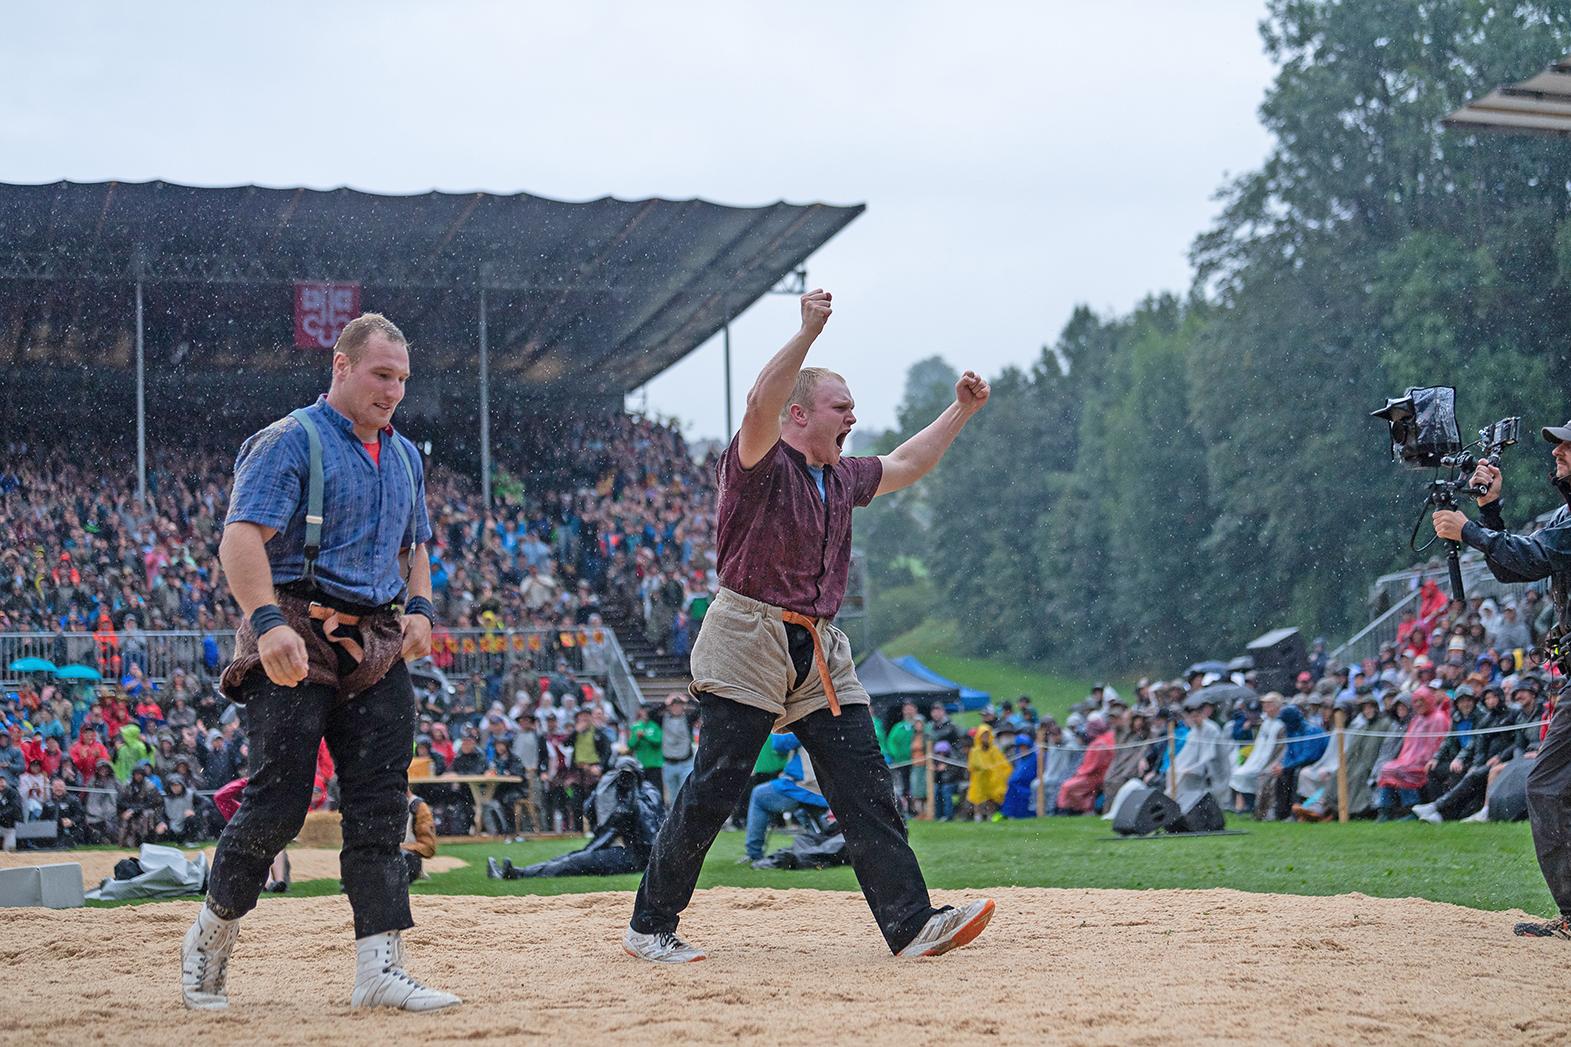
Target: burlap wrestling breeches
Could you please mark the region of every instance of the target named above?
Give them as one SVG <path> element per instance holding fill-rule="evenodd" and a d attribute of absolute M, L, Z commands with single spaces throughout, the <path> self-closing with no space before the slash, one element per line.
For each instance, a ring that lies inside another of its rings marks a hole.
<path fill-rule="evenodd" d="M 689 690 L 695 697 L 702 691 L 774 713 L 774 731 L 785 731 L 792 722 L 829 705 L 819 673 L 810 669 L 795 687 L 797 672 L 791 658 L 782 609 L 722 588 L 705 616 L 691 656 L 692 683 Z M 872 703 L 857 676 L 847 635 L 826 620 L 818 620 L 818 633 L 831 680 L 841 706 Z"/>

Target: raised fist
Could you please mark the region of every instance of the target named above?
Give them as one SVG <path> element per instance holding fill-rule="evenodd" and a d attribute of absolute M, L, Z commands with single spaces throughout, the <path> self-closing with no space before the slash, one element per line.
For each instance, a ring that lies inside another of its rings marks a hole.
<path fill-rule="evenodd" d="M 832 312 L 832 294 L 821 289 L 814 289 L 801 297 L 802 328 L 816 336 L 824 327 Z"/>
<path fill-rule="evenodd" d="M 990 385 L 974 371 L 967 370 L 956 383 L 956 401 L 960 406 L 969 410 L 978 410 L 986 404 L 990 395 Z"/>

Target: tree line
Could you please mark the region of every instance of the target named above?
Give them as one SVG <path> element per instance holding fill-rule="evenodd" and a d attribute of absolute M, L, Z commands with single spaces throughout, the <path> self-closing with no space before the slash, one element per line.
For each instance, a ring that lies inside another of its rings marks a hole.
<path fill-rule="evenodd" d="M 1455 384 L 1464 435 L 1502 415 L 1520 414 L 1532 439 L 1506 453 L 1507 517 L 1517 523 L 1555 504 L 1538 427 L 1571 417 L 1571 142 L 1443 129 L 1441 117 L 1491 87 L 1528 77 L 1571 50 L 1571 10 L 1549 3 L 1490 4 L 1469 0 L 1380 4 L 1271 0 L 1260 32 L 1278 71 L 1259 112 L 1275 143 L 1261 167 L 1220 188 L 1221 215 L 1192 245 L 1193 284 L 1181 295 L 1153 294 L 1124 316 L 1078 308 L 1030 368 L 1010 368 L 994 380 L 994 398 L 926 483 L 875 503 L 858 518 L 858 537 L 868 562 L 873 633 L 881 642 L 931 616 L 950 618 L 964 650 L 1060 665 L 1162 669 L 1200 656 L 1237 654 L 1252 637 L 1284 623 L 1337 640 L 1370 618 L 1369 585 L 1378 574 L 1414 562 L 1406 542 L 1427 479 L 1391 464 L 1384 428 L 1368 414 L 1408 385 Z M 954 368 L 938 356 L 911 367 L 896 429 L 880 436 L 882 452 L 930 420 L 953 395 Z"/>

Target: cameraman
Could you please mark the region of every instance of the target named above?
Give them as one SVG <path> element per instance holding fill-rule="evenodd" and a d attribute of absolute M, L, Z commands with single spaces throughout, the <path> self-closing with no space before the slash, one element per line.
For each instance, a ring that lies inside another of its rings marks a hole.
<path fill-rule="evenodd" d="M 1544 427 L 1542 437 L 1553 445 L 1554 468 L 1550 481 L 1568 505 L 1558 509 L 1544 527 L 1528 537 L 1509 533 L 1504 522 L 1500 507 L 1501 470 L 1485 462 L 1477 466 L 1470 483 L 1485 490 L 1477 499 L 1481 523 L 1469 521 L 1460 511 L 1438 510 L 1431 517 L 1438 537 L 1451 541 L 1461 541 L 1481 551 L 1493 576 L 1502 582 L 1521 583 L 1550 578 L 1550 593 L 1558 623 L 1551 635 L 1558 637 L 1571 623 L 1567 600 L 1571 593 L 1571 423 L 1558 427 Z M 1529 774 L 1526 789 L 1530 821 L 1538 860 L 1561 915 L 1545 923 L 1517 923 L 1515 933 L 1521 936 L 1571 938 L 1571 703 L 1559 702 Z"/>

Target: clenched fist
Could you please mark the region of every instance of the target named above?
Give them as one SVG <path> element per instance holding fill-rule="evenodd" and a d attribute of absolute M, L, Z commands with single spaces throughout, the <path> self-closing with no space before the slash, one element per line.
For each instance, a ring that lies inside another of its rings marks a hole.
<path fill-rule="evenodd" d="M 801 296 L 802 329 L 815 336 L 821 332 L 832 312 L 832 295 L 822 289 L 816 289 Z"/>
<path fill-rule="evenodd" d="M 413 661 L 428 656 L 432 650 L 432 623 L 424 614 L 405 614 L 401 620 L 402 647 L 401 652 L 404 661 Z"/>
<path fill-rule="evenodd" d="M 1480 462 L 1469 481 L 1471 486 L 1487 488 L 1486 493 L 1477 497 L 1477 504 L 1483 506 L 1498 499 L 1501 495 L 1502 477 L 1501 470 L 1487 462 Z"/>
<path fill-rule="evenodd" d="M 1463 527 L 1468 520 L 1465 514 L 1459 511 L 1447 510 L 1438 510 L 1432 515 L 1432 520 L 1437 536 L 1442 539 L 1450 541 L 1460 541 Z"/>
<path fill-rule="evenodd" d="M 985 405 L 990 395 L 990 387 L 986 380 L 973 371 L 967 370 L 956 383 L 956 401 L 962 408 L 974 412 Z"/>
<path fill-rule="evenodd" d="M 305 679 L 308 671 L 308 658 L 304 640 L 291 627 L 280 625 L 270 629 L 257 640 L 257 648 L 264 670 L 271 681 L 279 686 L 294 687 Z"/>

